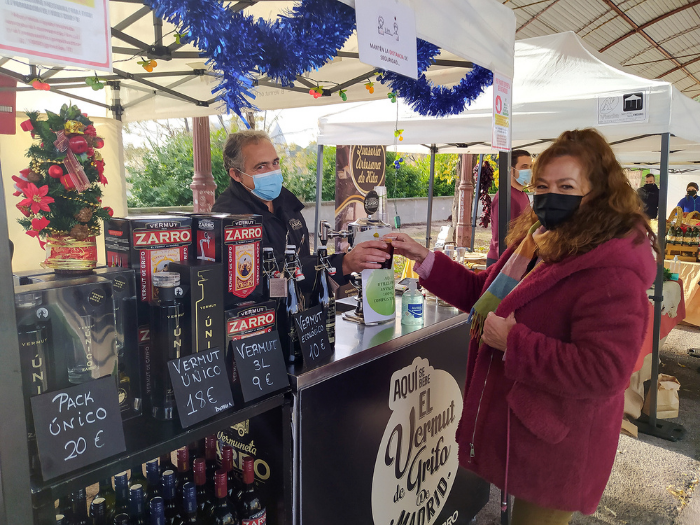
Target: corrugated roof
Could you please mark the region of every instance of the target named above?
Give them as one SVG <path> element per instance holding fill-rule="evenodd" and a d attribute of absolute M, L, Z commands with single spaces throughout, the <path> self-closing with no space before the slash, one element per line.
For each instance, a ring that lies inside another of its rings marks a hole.
<path fill-rule="evenodd" d="M 506 0 L 502 3 L 512 8 L 517 18 L 517 40 L 567 31 L 573 31 L 589 45 L 634 75 L 671 82 L 683 93 L 691 97 L 700 97 L 700 0 Z"/>

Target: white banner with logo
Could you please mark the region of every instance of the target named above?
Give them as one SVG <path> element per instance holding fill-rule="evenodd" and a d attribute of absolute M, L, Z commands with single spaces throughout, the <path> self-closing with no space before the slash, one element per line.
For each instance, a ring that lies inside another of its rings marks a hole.
<path fill-rule="evenodd" d="M 499 151 L 510 151 L 511 147 L 511 124 L 510 120 L 512 112 L 512 79 L 494 72 L 493 77 L 493 114 L 492 137 L 492 148 Z"/>

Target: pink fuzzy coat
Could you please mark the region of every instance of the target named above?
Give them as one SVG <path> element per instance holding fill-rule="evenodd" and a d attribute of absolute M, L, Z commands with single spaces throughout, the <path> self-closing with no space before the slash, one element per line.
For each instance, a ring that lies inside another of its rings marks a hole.
<path fill-rule="evenodd" d="M 483 344 L 479 348 L 474 339 L 470 342 L 463 414 L 457 430 L 460 464 L 502 489 L 505 485 L 509 494 L 545 507 L 594 514 L 607 483 L 616 453 L 623 410 L 624 392 L 640 350 L 648 319 L 649 308 L 646 293 L 656 274 L 656 265 L 649 243 L 634 245 L 632 238 L 609 240 L 590 252 L 555 264 L 542 263 L 503 300 L 495 314 L 506 318 L 513 311 L 517 323 L 508 335 L 506 355 Z M 420 281 L 426 288 L 462 310 L 468 311 L 496 276 L 512 253 L 512 247 L 488 270 L 477 275 L 437 252 L 429 277 Z"/>

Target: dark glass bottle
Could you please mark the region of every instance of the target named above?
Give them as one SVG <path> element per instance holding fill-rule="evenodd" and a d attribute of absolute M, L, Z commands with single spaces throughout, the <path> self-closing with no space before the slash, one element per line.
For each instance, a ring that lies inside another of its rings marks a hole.
<path fill-rule="evenodd" d="M 159 461 L 159 466 L 160 476 L 162 477 L 163 473 L 167 470 L 171 470 L 174 472 L 177 470 L 175 465 L 172 463 L 171 454 L 169 453 L 160 456 Z"/>
<path fill-rule="evenodd" d="M 206 470 L 206 474 L 208 494 L 211 499 L 214 495 L 215 473 L 218 468 L 217 461 L 217 439 L 215 435 L 205 437 L 205 448 Z"/>
<path fill-rule="evenodd" d="M 331 285 L 329 271 L 330 265 L 328 259 L 327 250 L 325 246 L 318 247 L 316 271 L 316 275 L 310 298 L 310 307 L 314 307 L 319 305 L 323 305 L 323 310 L 326 315 L 326 326 L 328 337 L 328 341 L 333 349 L 335 345 L 335 325 L 336 307 L 334 294 Z M 335 273 L 335 269 L 331 267 L 330 272 Z"/>
<path fill-rule="evenodd" d="M 95 497 L 90 505 L 90 516 L 92 525 L 108 525 L 108 521 L 106 503 L 105 499 L 101 497 Z"/>
<path fill-rule="evenodd" d="M 204 518 L 204 512 L 207 501 L 211 498 L 207 487 L 206 468 L 206 464 L 204 458 L 197 458 L 194 463 L 194 483 L 196 487 L 196 495 L 198 511 L 198 515 L 202 521 Z"/>
<path fill-rule="evenodd" d="M 227 493 L 232 505 L 237 505 L 241 491 L 242 493 L 243 486 L 233 467 L 233 455 L 234 451 L 232 447 L 228 445 L 225 445 L 222 451 L 222 469 L 227 472 Z"/>
<path fill-rule="evenodd" d="M 280 338 L 285 358 L 289 364 L 301 364 L 302 358 L 300 343 L 293 316 L 304 310 L 303 301 L 303 297 L 300 291 L 298 283 L 299 274 L 296 262 L 296 251 L 294 247 L 288 248 L 285 253 L 285 259 L 284 278 L 286 279 L 287 295 L 280 303 L 278 310 L 278 314 Z"/>
<path fill-rule="evenodd" d="M 125 513 L 120 513 L 115 516 L 114 521 L 114 525 L 129 525 L 129 515 Z"/>
<path fill-rule="evenodd" d="M 118 473 L 114 478 L 116 499 L 115 506 L 115 514 L 122 514 L 120 513 L 128 514 L 129 510 L 129 490 L 127 472 Z"/>
<path fill-rule="evenodd" d="M 198 508 L 196 496 L 196 488 L 193 482 L 186 482 L 183 486 L 183 492 L 182 510 L 179 518 L 174 522 L 178 525 L 197 525 L 201 523 L 198 519 Z"/>
<path fill-rule="evenodd" d="M 70 495 L 68 496 L 64 496 L 59 498 L 58 502 L 57 513 L 64 516 L 65 522 L 66 524 L 70 523 L 70 520 L 72 516 L 72 500 Z"/>
<path fill-rule="evenodd" d="M 178 468 L 176 480 L 176 499 L 178 503 L 178 509 L 180 512 L 183 499 L 183 487 L 185 483 L 194 481 L 193 473 L 190 468 L 189 457 L 189 451 L 187 447 L 182 448 L 177 450 L 177 458 Z"/>
<path fill-rule="evenodd" d="M 30 470 L 32 474 L 40 474 L 40 463 L 32 414 L 30 398 L 55 388 L 49 384 L 49 379 L 52 375 L 53 358 L 51 353 L 50 326 L 46 309 L 41 307 L 42 303 L 42 294 L 38 292 L 15 295 L 15 302 L 17 317 L 17 325 L 25 409 L 27 416 L 28 450 L 29 454 Z"/>
<path fill-rule="evenodd" d="M 134 484 L 130 490 L 130 525 L 147 525 L 144 498 L 144 490 L 142 485 L 138 484 Z"/>
<path fill-rule="evenodd" d="M 60 514 L 56 514 L 55 525 L 69 525 L 68 518 L 63 514 L 58 513 Z"/>
<path fill-rule="evenodd" d="M 131 475 L 129 481 L 129 488 L 130 488 L 137 484 L 141 485 L 144 489 L 144 492 L 147 488 L 147 478 L 144 477 L 143 472 L 143 467 L 141 463 L 131 468 Z"/>
<path fill-rule="evenodd" d="M 105 502 L 105 509 L 107 522 L 111 523 L 113 520 L 115 512 L 116 498 L 116 494 L 112 486 L 111 480 L 110 478 L 99 481 L 99 491 L 95 498 L 103 498 Z"/>
<path fill-rule="evenodd" d="M 86 490 L 84 488 L 78 490 L 72 494 L 72 510 L 71 525 L 89 525 L 87 506 Z"/>
<path fill-rule="evenodd" d="M 150 500 L 149 507 L 150 525 L 165 525 L 164 505 L 164 501 L 162 497 L 158 496 Z"/>
<path fill-rule="evenodd" d="M 227 494 L 227 472 L 221 469 L 216 472 L 215 479 L 215 504 L 213 508 L 211 523 L 213 525 L 240 525 L 235 508 L 229 504 L 229 500 Z"/>
<path fill-rule="evenodd" d="M 273 247 L 263 247 L 263 259 L 262 263 L 263 273 L 262 277 L 263 279 L 263 300 L 276 300 L 276 298 L 271 297 L 270 290 L 270 285 L 271 279 L 275 278 L 278 272 Z"/>
<path fill-rule="evenodd" d="M 161 491 L 160 474 L 158 460 L 154 459 L 146 463 L 147 492 L 147 504 L 155 497 L 161 495 Z"/>
<path fill-rule="evenodd" d="M 241 521 L 241 525 L 258 525 L 266 523 L 266 509 L 255 490 L 254 484 L 255 480 L 254 473 L 254 459 L 250 457 L 246 457 L 243 461 L 243 478 L 244 488 L 242 492 L 239 504 L 239 517 Z"/>
<path fill-rule="evenodd" d="M 183 343 L 181 321 L 184 312 L 182 304 L 176 299 L 175 291 L 181 282 L 179 274 L 172 272 L 158 272 L 153 275 L 153 283 L 156 288 L 158 299 L 153 301 L 151 305 L 152 381 L 153 385 L 151 397 L 152 414 L 156 419 L 169 420 L 177 418 L 177 408 L 173 388 L 168 371 L 167 362 L 181 357 L 181 348 Z"/>
<path fill-rule="evenodd" d="M 168 471 L 164 472 L 162 479 L 162 485 L 163 497 L 165 512 L 165 523 L 168 525 L 172 525 L 178 514 L 176 495 L 176 480 L 175 473 L 169 469 Z"/>

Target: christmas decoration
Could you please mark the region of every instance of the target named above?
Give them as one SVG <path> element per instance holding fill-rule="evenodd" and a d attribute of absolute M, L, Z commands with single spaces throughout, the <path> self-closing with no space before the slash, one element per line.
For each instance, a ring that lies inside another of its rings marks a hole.
<path fill-rule="evenodd" d="M 401 163 L 405 162 L 403 157 L 397 158 L 399 159 L 394 160 L 394 167 L 397 171 L 400 167 Z"/>
<path fill-rule="evenodd" d="M 143 61 L 138 61 L 137 64 L 142 66 L 147 72 L 152 72 L 155 67 L 157 66 L 157 62 L 154 60 L 141 60 Z"/>
<path fill-rule="evenodd" d="M 397 94 L 393 92 L 389 92 L 387 95 L 387 96 L 391 101 L 392 103 L 396 103 L 397 98 Z"/>
<path fill-rule="evenodd" d="M 371 95 L 372 94 L 374 93 L 374 83 L 370 81 L 369 81 L 365 83 L 365 87 Z"/>
<path fill-rule="evenodd" d="M 319 85 L 314 88 L 309 89 L 309 94 L 313 96 L 316 99 L 322 96 L 323 92 L 323 87 Z"/>
<path fill-rule="evenodd" d="M 394 136 L 398 138 L 399 141 L 403 141 L 403 137 L 402 134 L 404 130 L 405 129 L 396 129 L 394 132 Z"/>
<path fill-rule="evenodd" d="M 105 86 L 102 80 L 98 78 L 96 73 L 94 77 L 89 77 L 85 79 L 86 84 L 91 87 L 94 91 L 98 91 L 99 90 L 104 89 Z"/>
<path fill-rule="evenodd" d="M 50 90 L 50 86 L 49 84 L 44 82 L 39 79 L 34 79 L 31 83 L 31 85 L 34 89 L 39 90 L 49 91 Z"/>
<path fill-rule="evenodd" d="M 484 160 L 482 165 L 481 178 L 478 198 L 482 202 L 483 212 L 478 224 L 484 228 L 489 228 L 491 217 L 491 198 L 489 194 L 489 190 L 493 182 L 494 174 L 493 170 L 490 164 L 487 160 Z M 473 171 L 473 184 L 478 174 L 478 162 Z"/>
<path fill-rule="evenodd" d="M 95 149 L 104 142 L 99 138 L 91 121 L 75 106 L 64 105 L 58 114 L 48 111 L 46 120 L 40 120 L 38 112 L 28 112 L 29 120 L 22 124 L 22 130 L 33 132 L 38 140 L 28 150 L 29 166 L 17 176 L 12 176 L 16 190 L 15 194 L 23 199 L 16 206 L 23 216 L 18 220 L 30 236 L 37 238 L 42 247 L 46 244 L 47 256 L 43 266 L 57 270 L 88 271 L 96 265 L 97 255 L 95 236 L 99 234 L 101 222 L 109 218 L 114 211 L 101 205 L 101 190 L 98 183 L 106 184 L 103 159 Z"/>

